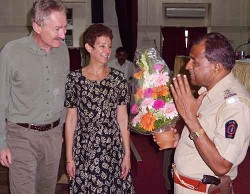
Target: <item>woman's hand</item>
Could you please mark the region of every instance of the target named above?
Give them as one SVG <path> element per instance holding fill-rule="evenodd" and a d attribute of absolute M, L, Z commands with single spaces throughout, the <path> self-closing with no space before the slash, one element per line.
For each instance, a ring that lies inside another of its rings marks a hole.
<path fill-rule="evenodd" d="M 75 172 L 76 166 L 75 168 L 75 163 L 72 159 L 71 161 L 66 162 L 66 170 L 70 178 L 74 178 L 75 176 Z"/>
<path fill-rule="evenodd" d="M 128 156 L 124 156 L 121 166 L 121 174 L 120 178 L 124 180 L 125 180 L 127 176 L 130 171 L 131 167 L 130 157 Z"/>

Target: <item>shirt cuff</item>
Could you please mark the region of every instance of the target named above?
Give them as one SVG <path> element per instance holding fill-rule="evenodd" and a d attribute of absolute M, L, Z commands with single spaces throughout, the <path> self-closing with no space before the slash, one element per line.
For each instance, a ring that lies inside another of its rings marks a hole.
<path fill-rule="evenodd" d="M 0 140 L 0 150 L 2 150 L 8 148 L 8 146 L 7 146 L 5 137 L 1 137 Z"/>
<path fill-rule="evenodd" d="M 238 146 L 232 142 L 230 142 L 227 148 L 227 149 L 222 157 L 224 158 L 233 164 L 235 163 L 241 151 L 242 150 L 239 150 Z"/>

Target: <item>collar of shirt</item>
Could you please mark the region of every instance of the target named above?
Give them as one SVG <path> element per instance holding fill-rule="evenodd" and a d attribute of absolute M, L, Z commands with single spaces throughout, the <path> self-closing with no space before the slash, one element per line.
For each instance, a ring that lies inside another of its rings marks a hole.
<path fill-rule="evenodd" d="M 29 35 L 28 40 L 30 43 L 31 44 L 29 44 L 34 53 L 35 53 L 42 56 L 45 55 L 53 54 L 55 52 L 55 48 L 51 48 L 51 49 L 50 51 L 46 53 L 43 49 L 41 49 L 35 41 L 33 36 L 33 32 Z"/>
<path fill-rule="evenodd" d="M 205 98 L 207 98 L 211 103 L 215 100 L 212 100 L 219 97 L 217 96 L 224 96 L 224 89 L 228 87 L 229 89 L 230 83 L 231 82 L 235 79 L 236 79 L 231 71 L 230 73 L 218 82 L 212 89 L 208 91 L 208 93 Z M 208 90 L 204 87 L 201 87 L 199 91 L 198 92 L 200 95 L 203 91 L 204 92 Z M 223 95 L 220 95 L 220 93 L 223 93 Z"/>

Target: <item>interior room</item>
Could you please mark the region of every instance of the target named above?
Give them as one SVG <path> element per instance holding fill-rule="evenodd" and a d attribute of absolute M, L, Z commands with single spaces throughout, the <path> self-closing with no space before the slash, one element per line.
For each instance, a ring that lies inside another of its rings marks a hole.
<path fill-rule="evenodd" d="M 186 73 L 185 66 L 188 60 L 188 42 L 193 38 L 205 32 L 219 32 L 227 37 L 235 50 L 235 54 L 237 57 L 236 65 L 233 71 L 235 75 L 250 93 L 250 0 L 132 0 L 124 0 L 120 1 L 114 0 L 62 0 L 68 9 L 67 19 L 68 23 L 67 32 L 65 40 L 69 50 L 70 58 L 70 70 L 78 69 L 86 65 L 88 61 L 88 57 L 85 52 L 82 43 L 82 38 L 84 30 L 93 23 L 102 23 L 111 28 L 113 33 L 112 52 L 110 60 L 115 59 L 115 49 L 123 45 L 128 51 L 128 59 L 133 63 L 136 51 L 152 47 L 158 50 L 160 54 L 167 64 L 173 75 L 180 73 Z M 132 131 L 131 138 L 132 168 L 132 173 L 137 194 L 170 194 L 164 185 L 164 180 L 162 174 L 163 163 L 162 165 L 163 154 L 154 142 L 152 136 L 138 135 Z M 30 14 L 29 11 L 32 6 L 33 0 L 0 0 L 0 51 L 8 41 L 20 38 L 29 34 L 31 30 Z M 250 177 L 250 151 L 248 151 L 245 159 L 239 167 L 239 174 L 234 183 L 234 194 L 248 194 L 250 189 L 249 181 Z M 65 170 L 65 149 L 63 149 L 60 165 L 56 194 L 69 194 L 68 187 L 69 179 Z M 8 169 L 0 165 L 0 194 L 9 194 L 8 183 Z M 180 123 L 177 127 L 182 128 L 184 124 Z"/>

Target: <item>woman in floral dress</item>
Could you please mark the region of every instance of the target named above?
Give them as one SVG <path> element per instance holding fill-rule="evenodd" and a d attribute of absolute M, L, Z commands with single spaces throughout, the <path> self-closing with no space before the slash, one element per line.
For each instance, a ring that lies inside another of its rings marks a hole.
<path fill-rule="evenodd" d="M 126 107 L 129 102 L 128 85 L 123 73 L 107 66 L 108 60 L 111 54 L 112 32 L 109 28 L 101 24 L 94 24 L 87 29 L 85 33 L 85 47 L 90 56 L 89 64 L 84 68 L 72 72 L 68 75 L 66 83 L 66 92 L 65 107 L 67 107 L 67 113 L 65 133 L 66 145 L 66 168 L 71 180 L 71 192 L 75 194 L 130 194 L 135 193 L 130 172 L 131 167 L 130 158 L 130 147 L 129 143 L 130 137 L 130 133 L 128 129 L 128 116 Z"/>

